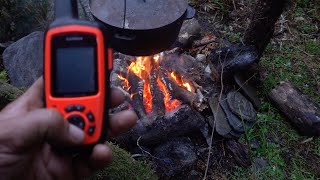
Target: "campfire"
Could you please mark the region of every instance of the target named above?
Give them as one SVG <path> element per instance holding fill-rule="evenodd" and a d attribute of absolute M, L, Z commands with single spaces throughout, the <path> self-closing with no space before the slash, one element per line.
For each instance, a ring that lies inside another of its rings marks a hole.
<path fill-rule="evenodd" d="M 237 73 L 246 68 L 256 60 L 256 55 L 251 47 L 240 45 L 212 49 L 207 56 L 205 50 L 201 55 L 203 47 L 198 50 L 192 49 L 188 51 L 178 47 L 150 56 L 137 57 L 123 54 L 118 52 L 114 52 L 114 66 L 111 76 L 111 85 L 124 91 L 127 97 L 126 102 L 109 112 L 113 113 L 132 108 L 137 114 L 139 119 L 136 124 L 130 131 L 115 138 L 115 142 L 132 153 L 150 158 L 156 166 L 157 172 L 171 176 L 181 172 L 197 163 L 205 163 L 200 159 L 207 159 L 208 154 L 212 154 L 212 159 L 225 156 L 219 146 L 212 148 L 212 152 L 196 154 L 204 147 L 211 147 L 213 142 L 222 142 L 220 146 L 231 151 L 238 163 L 246 166 L 251 163 L 240 157 L 247 157 L 243 147 L 233 140 L 238 139 L 248 130 L 252 128 L 257 118 L 256 112 L 253 106 L 258 106 L 258 102 L 253 104 L 251 102 L 257 102 L 247 82 L 248 77 Z M 208 42 L 206 35 L 198 42 Z"/>
<path fill-rule="evenodd" d="M 122 88 L 130 94 L 131 103 L 141 118 L 149 114 L 162 115 L 177 108 L 183 104 L 192 104 L 196 98 L 195 88 L 193 88 L 193 82 L 184 77 L 184 75 L 173 69 L 168 67 L 172 62 L 164 56 L 164 52 L 153 56 L 139 57 L 131 57 L 126 71 L 119 72 L 117 76 L 120 81 L 122 81 Z"/>

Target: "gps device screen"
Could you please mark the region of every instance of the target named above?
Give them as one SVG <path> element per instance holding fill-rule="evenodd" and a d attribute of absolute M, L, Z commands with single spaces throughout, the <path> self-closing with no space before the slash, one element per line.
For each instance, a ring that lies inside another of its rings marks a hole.
<path fill-rule="evenodd" d="M 62 97 L 79 96 L 83 96 L 95 94 L 97 90 L 96 54 L 96 47 L 87 39 L 84 41 L 78 42 L 74 42 L 74 45 L 71 41 L 65 42 L 61 42 L 68 38 L 61 38 L 55 41 L 61 41 L 53 49 L 52 74 L 52 92 L 54 96 Z"/>

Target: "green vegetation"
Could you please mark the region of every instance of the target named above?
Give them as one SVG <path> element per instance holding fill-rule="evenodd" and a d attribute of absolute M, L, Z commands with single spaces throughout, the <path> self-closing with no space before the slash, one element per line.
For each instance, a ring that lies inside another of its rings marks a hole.
<path fill-rule="evenodd" d="M 315 102 L 320 103 L 319 87 L 320 77 L 320 38 L 313 35 L 317 30 L 319 25 L 313 21 L 315 17 L 314 8 L 319 8 L 313 6 L 311 0 L 299 0 L 295 10 L 291 12 L 296 17 L 303 17 L 303 23 L 292 24 L 290 28 L 295 28 L 299 31 L 292 35 L 293 40 L 281 42 L 281 47 L 274 43 L 268 46 L 266 51 L 261 61 L 262 75 L 262 84 L 259 88 L 260 95 L 264 100 L 258 116 L 258 121 L 254 128 L 246 132 L 246 136 L 241 139 L 242 142 L 248 144 L 254 140 L 258 141 L 260 144 L 257 149 L 250 149 L 251 158 L 262 157 L 268 161 L 268 166 L 260 170 L 238 168 L 233 174 L 232 179 L 317 179 L 320 175 L 320 170 L 317 163 L 320 159 L 320 139 L 306 137 L 300 136 L 281 114 L 269 101 L 267 96 L 271 89 L 272 89 L 282 81 L 289 80 L 306 94 L 310 96 Z M 295 20 L 288 20 L 292 22 Z"/>
<path fill-rule="evenodd" d="M 97 174 L 89 179 L 90 180 L 100 180 L 104 179 L 115 180 L 154 180 L 158 179 L 149 165 L 145 162 L 137 161 L 135 160 L 124 150 L 115 145 L 111 144 L 109 145 L 111 146 L 113 153 L 113 160 L 112 164 L 108 167 L 96 173 Z"/>
<path fill-rule="evenodd" d="M 4 81 L 2 82 L 7 82 L 8 80 L 8 76 L 6 70 L 1 70 L 0 73 L 0 80 Z"/>
<path fill-rule="evenodd" d="M 1 24 L 0 33 L 0 42 L 3 42 L 11 40 L 15 40 L 33 31 L 37 30 L 41 30 L 45 28 L 47 24 L 48 15 L 49 9 L 49 0 L 0 0 L 1 7 L 0 10 L 0 20 Z"/>

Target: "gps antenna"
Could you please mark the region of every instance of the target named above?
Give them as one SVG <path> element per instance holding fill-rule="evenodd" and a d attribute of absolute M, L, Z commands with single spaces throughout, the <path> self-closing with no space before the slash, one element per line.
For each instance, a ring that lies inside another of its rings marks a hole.
<path fill-rule="evenodd" d="M 78 19 L 78 15 L 77 0 L 55 0 L 55 19 L 65 18 Z"/>

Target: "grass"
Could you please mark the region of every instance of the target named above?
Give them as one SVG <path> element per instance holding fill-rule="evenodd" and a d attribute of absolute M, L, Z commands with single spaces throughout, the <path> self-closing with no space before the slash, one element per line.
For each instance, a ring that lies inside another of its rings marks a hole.
<path fill-rule="evenodd" d="M 312 5 L 312 1 L 306 0 L 298 0 L 296 9 L 292 12 L 294 17 L 303 17 L 303 23 L 296 23 L 293 28 L 297 30 L 296 34 L 292 34 L 294 41 L 273 41 L 277 42 L 269 45 L 260 63 L 262 72 L 262 84 L 259 88 L 260 96 L 263 100 L 262 106 L 258 115 L 258 121 L 253 129 L 247 131 L 245 136 L 240 140 L 244 143 L 248 143 L 254 140 L 258 141 L 261 145 L 256 149 L 250 149 L 250 154 L 252 159 L 262 157 L 268 161 L 268 166 L 260 170 L 237 168 L 231 177 L 233 179 L 315 179 L 319 178 L 320 174 L 317 162 L 311 161 L 320 159 L 320 138 L 309 139 L 309 142 L 301 143 L 309 138 L 298 134 L 282 115 L 269 101 L 267 96 L 270 91 L 282 81 L 289 80 L 311 98 L 315 103 L 320 103 L 319 87 L 320 75 L 320 37 L 312 35 L 317 31 L 319 24 L 313 23 L 316 16 L 313 9 L 320 9 Z M 279 46 L 279 42 L 283 45 Z"/>

